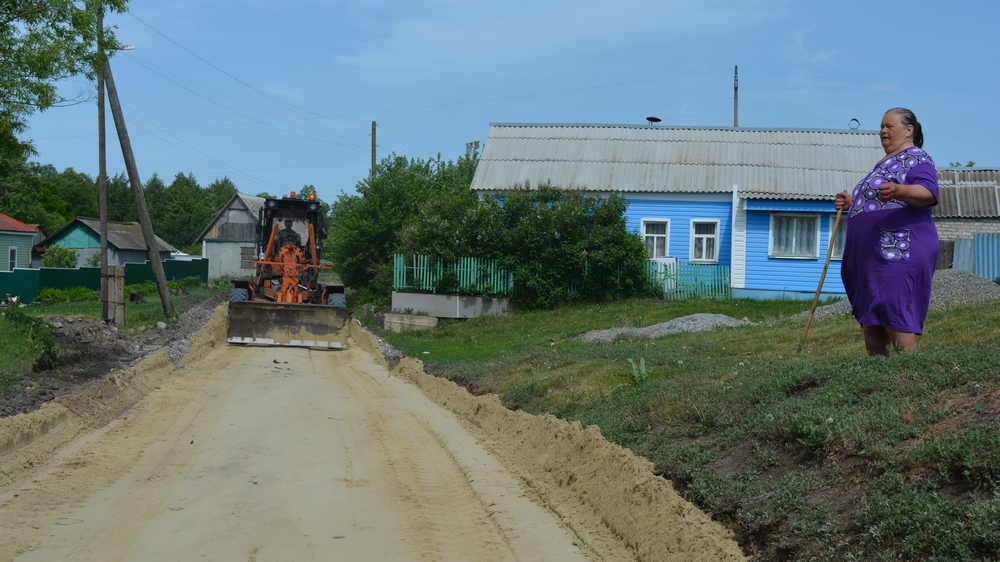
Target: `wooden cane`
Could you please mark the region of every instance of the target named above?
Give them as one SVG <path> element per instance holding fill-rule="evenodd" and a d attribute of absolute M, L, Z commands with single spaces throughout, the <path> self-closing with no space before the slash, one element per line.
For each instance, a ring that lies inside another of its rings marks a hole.
<path fill-rule="evenodd" d="M 830 262 L 835 243 L 837 230 L 841 219 L 842 209 L 838 209 L 834 226 L 831 234 L 828 252 L 816 292 L 807 320 L 806 326 L 797 350 L 796 355 L 800 353 L 807 336 L 821 292 L 821 291 Z"/>

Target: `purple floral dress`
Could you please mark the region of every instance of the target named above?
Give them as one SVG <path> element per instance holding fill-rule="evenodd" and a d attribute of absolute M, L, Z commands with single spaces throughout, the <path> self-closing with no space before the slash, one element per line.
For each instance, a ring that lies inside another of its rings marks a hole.
<path fill-rule="evenodd" d="M 878 187 L 884 183 L 917 184 L 928 189 L 937 201 L 939 193 L 935 166 L 930 156 L 920 148 L 910 147 L 882 161 L 854 188 L 852 205 L 848 215 L 846 241 L 841 268 L 841 275 L 854 315 L 862 325 L 871 326 L 877 325 L 899 331 L 921 334 L 929 304 L 933 274 L 936 265 L 939 242 L 932 216 L 933 206 L 915 207 L 894 198 L 882 204 L 878 198 Z"/>

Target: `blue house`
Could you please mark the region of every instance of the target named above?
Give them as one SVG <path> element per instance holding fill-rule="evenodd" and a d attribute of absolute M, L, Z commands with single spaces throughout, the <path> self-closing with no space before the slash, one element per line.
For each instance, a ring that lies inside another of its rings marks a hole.
<path fill-rule="evenodd" d="M 877 131 L 850 130 L 677 127 L 636 125 L 492 123 L 472 185 L 474 191 L 488 193 L 524 186 L 549 185 L 599 196 L 617 192 L 628 200 L 627 227 L 643 237 L 651 260 L 729 266 L 732 296 L 739 298 L 813 298 L 826 259 L 836 214 L 832 204 L 835 193 L 852 189 L 883 155 Z M 843 216 L 823 290 L 824 297 L 845 295 L 838 268 L 847 222 Z"/>
<path fill-rule="evenodd" d="M 100 253 L 100 219 L 76 217 L 44 240 L 39 246 L 43 251 L 54 245 L 59 245 L 77 250 L 78 267 L 85 265 Z M 108 257 L 108 266 L 115 266 L 127 263 L 143 263 L 149 259 L 141 227 L 138 222 L 125 222 L 107 221 Z M 171 259 L 175 248 L 157 236 L 158 251 L 161 261 Z"/>

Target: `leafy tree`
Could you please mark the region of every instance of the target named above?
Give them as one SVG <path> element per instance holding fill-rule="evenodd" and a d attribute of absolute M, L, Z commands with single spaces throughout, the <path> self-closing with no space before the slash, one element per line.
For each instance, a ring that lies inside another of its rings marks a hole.
<path fill-rule="evenodd" d="M 206 204 L 212 211 L 213 216 L 221 210 L 238 191 L 234 182 L 227 177 L 213 181 L 205 190 L 205 196 Z"/>
<path fill-rule="evenodd" d="M 43 266 L 53 268 L 74 268 L 78 266 L 77 249 L 58 245 L 52 245 L 47 248 L 42 258 Z"/>
<path fill-rule="evenodd" d="M 949 167 L 968 167 L 970 168 L 975 166 L 976 162 L 971 160 L 970 160 L 965 164 L 964 165 L 959 161 L 953 162 L 949 162 Z"/>
<path fill-rule="evenodd" d="M 62 215 L 46 209 L 45 198 L 38 176 L 32 172 L 23 154 L 5 154 L 0 151 L 0 211 L 25 223 L 39 225 L 44 232 L 52 233 L 66 222 Z"/>
<path fill-rule="evenodd" d="M 190 247 L 218 211 L 210 202 L 210 193 L 200 187 L 193 174 L 186 175 L 178 173 L 173 181 L 163 194 L 164 202 L 154 223 L 157 234 L 176 247 Z"/>
<path fill-rule="evenodd" d="M 107 210 L 108 220 L 120 222 L 131 222 L 138 221 L 138 214 L 128 178 L 124 173 L 119 173 L 107 179 L 106 184 L 106 188 Z"/>
<path fill-rule="evenodd" d="M 106 12 L 124 12 L 129 0 L 5 0 L 0 5 L 0 60 L 3 64 L 3 70 L 0 74 L 0 151 L 18 153 L 25 147 L 15 137 L 23 128 L 26 117 L 37 111 L 43 111 L 63 101 L 57 92 L 56 83 L 64 78 L 82 74 L 93 80 L 101 62 L 97 47 L 97 14 L 102 9 Z M 112 28 L 107 28 L 103 39 L 107 52 L 114 52 L 117 46 Z"/>
<path fill-rule="evenodd" d="M 356 187 L 357 195 L 343 195 L 332 205 L 330 233 L 323 256 L 331 261 L 335 270 L 346 285 L 358 290 L 359 299 L 363 302 L 387 303 L 391 288 L 392 256 L 399 248 L 399 232 L 406 221 L 417 214 L 423 204 L 433 197 L 448 196 L 468 192 L 478 157 L 478 143 L 469 143 L 465 153 L 457 162 L 441 160 L 440 156 L 433 160 L 409 159 L 393 154 L 383 159 L 376 168 L 376 174 L 359 182 Z"/>
<path fill-rule="evenodd" d="M 447 258 L 470 256 L 491 258 L 514 270 L 517 290 L 514 304 L 527 308 L 547 308 L 577 299 L 603 301 L 642 293 L 645 288 L 645 273 L 648 260 L 642 239 L 627 231 L 624 215 L 627 203 L 618 195 L 602 198 L 542 185 L 536 189 L 517 189 L 481 199 L 468 195 L 435 198 L 427 202 L 416 217 L 407 222 L 401 233 L 403 251 Z"/>

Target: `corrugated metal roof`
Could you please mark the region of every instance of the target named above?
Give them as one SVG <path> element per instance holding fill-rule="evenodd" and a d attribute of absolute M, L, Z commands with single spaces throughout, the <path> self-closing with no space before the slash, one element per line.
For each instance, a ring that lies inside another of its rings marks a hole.
<path fill-rule="evenodd" d="M 939 172 L 939 201 L 934 211 L 934 216 L 938 218 L 995 218 L 1000 217 L 1000 188 L 997 183 L 985 182 L 972 182 L 944 183 L 940 180 L 941 172 Z"/>
<path fill-rule="evenodd" d="M 33 233 L 37 232 L 37 229 L 26 224 L 14 218 L 0 212 L 0 231 L 13 232 Z"/>
<path fill-rule="evenodd" d="M 108 243 L 119 250 L 131 250 L 146 251 L 146 246 L 141 227 L 138 222 L 122 222 L 108 221 Z M 80 217 L 75 219 L 95 232 L 100 233 L 100 220 Z M 156 240 L 159 246 L 159 251 L 165 251 L 170 252 L 176 249 L 156 235 Z"/>
<path fill-rule="evenodd" d="M 552 184 L 567 189 L 659 193 L 730 193 L 735 184 L 743 197 L 797 199 L 830 199 L 839 191 L 852 188 L 874 165 L 883 154 L 877 132 L 847 130 L 672 127 L 633 125 L 492 123 L 471 189 L 486 191 L 508 189 L 518 185 Z"/>

